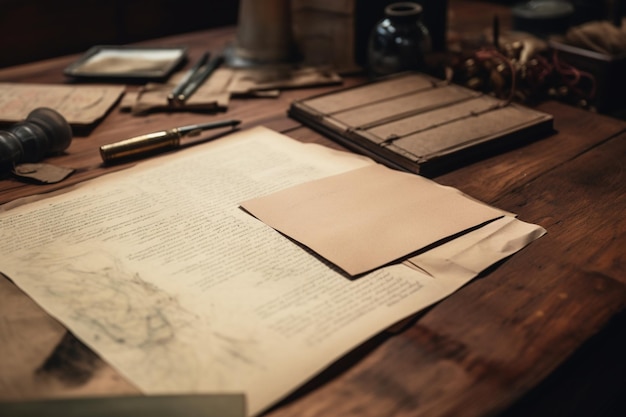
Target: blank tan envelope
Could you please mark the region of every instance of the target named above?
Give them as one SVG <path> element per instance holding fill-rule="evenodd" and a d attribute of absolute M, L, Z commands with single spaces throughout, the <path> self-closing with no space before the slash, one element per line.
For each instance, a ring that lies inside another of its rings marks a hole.
<path fill-rule="evenodd" d="M 399 259 L 431 244 L 496 218 L 503 216 L 505 212 L 471 199 L 454 188 L 445 187 L 423 177 L 390 169 L 378 164 L 302 184 L 262 197 L 242 202 L 241 207 L 268 225 L 303 244 L 351 275 L 359 275 Z"/>

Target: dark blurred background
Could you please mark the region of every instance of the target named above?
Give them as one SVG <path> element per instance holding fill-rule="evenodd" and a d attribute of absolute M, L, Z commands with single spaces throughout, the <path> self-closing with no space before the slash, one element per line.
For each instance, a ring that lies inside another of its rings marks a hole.
<path fill-rule="evenodd" d="M 207 1 L 187 0 L 0 0 L 0 67 L 4 67 L 64 55 L 86 51 L 89 47 L 100 44 L 117 45 L 170 35 L 236 23 L 239 2 L 235 0 L 211 0 Z"/>

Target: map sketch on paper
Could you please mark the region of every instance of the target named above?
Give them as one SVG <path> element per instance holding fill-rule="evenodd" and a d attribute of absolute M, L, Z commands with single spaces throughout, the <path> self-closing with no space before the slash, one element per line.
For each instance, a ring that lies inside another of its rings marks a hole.
<path fill-rule="evenodd" d="M 178 297 L 143 279 L 140 274 L 127 271 L 120 259 L 109 253 L 97 250 L 77 251 L 70 257 L 64 257 L 63 248 L 49 247 L 44 253 L 30 253 L 29 258 L 24 260 L 21 274 L 33 292 L 51 300 L 57 300 L 71 321 L 86 329 L 88 340 L 124 355 L 133 355 L 138 364 L 150 373 L 149 378 L 159 382 L 157 391 L 165 391 L 186 389 L 192 390 L 198 387 L 200 378 L 207 378 L 201 370 L 210 366 L 216 386 L 240 361 L 246 366 L 263 368 L 264 364 L 254 357 L 255 340 L 247 338 L 247 334 L 231 333 L 221 333 L 213 328 L 210 317 L 192 311 L 182 306 Z M 205 341 L 201 358 L 191 342 L 200 336 Z M 184 373 L 186 382 L 180 387 L 181 380 L 174 376 Z M 46 270 L 46 276 L 42 280 L 41 269 Z M 37 265 L 32 270 L 28 265 Z"/>
<path fill-rule="evenodd" d="M 66 192 L 0 210 L 0 271 L 146 394 L 169 393 L 245 393 L 250 416 L 267 409 L 351 349 L 391 325 L 445 297 L 469 279 L 443 280 L 401 264 L 385 267 L 354 280 L 242 210 L 238 203 L 296 184 L 362 167 L 373 162 L 363 158 L 317 146 L 305 145 L 264 128 L 258 127 L 86 182 Z"/>

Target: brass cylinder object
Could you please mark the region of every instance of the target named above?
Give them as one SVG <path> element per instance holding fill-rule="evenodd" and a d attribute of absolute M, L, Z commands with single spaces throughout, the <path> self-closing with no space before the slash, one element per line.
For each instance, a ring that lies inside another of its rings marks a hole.
<path fill-rule="evenodd" d="M 171 129 L 152 133 L 131 138 L 111 144 L 104 145 L 100 147 L 100 154 L 103 162 L 108 163 L 116 162 L 121 160 L 132 159 L 159 152 L 164 150 L 177 148 L 180 144 L 181 135 L 178 129 Z"/>
<path fill-rule="evenodd" d="M 134 137 L 110 144 L 107 144 L 100 147 L 100 154 L 104 163 L 110 164 L 131 159 L 152 155 L 162 151 L 171 150 L 185 145 L 181 145 L 181 141 L 183 137 L 191 137 L 200 135 L 202 131 L 213 129 L 228 127 L 235 129 L 241 122 L 238 120 L 224 120 L 198 124 L 187 125 L 167 130 L 163 130 Z"/>

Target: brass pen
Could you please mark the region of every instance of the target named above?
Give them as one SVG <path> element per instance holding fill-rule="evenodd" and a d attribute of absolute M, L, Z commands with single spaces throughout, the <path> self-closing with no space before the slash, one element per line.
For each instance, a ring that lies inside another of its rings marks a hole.
<path fill-rule="evenodd" d="M 154 154 L 162 151 L 174 149 L 181 146 L 181 138 L 189 136 L 198 136 L 202 131 L 226 127 L 232 127 L 233 129 L 240 124 L 240 120 L 228 120 L 216 122 L 190 125 L 159 131 L 138 136 L 110 144 L 104 145 L 100 147 L 100 154 L 103 162 L 110 164 L 124 160 L 134 159 Z"/>

